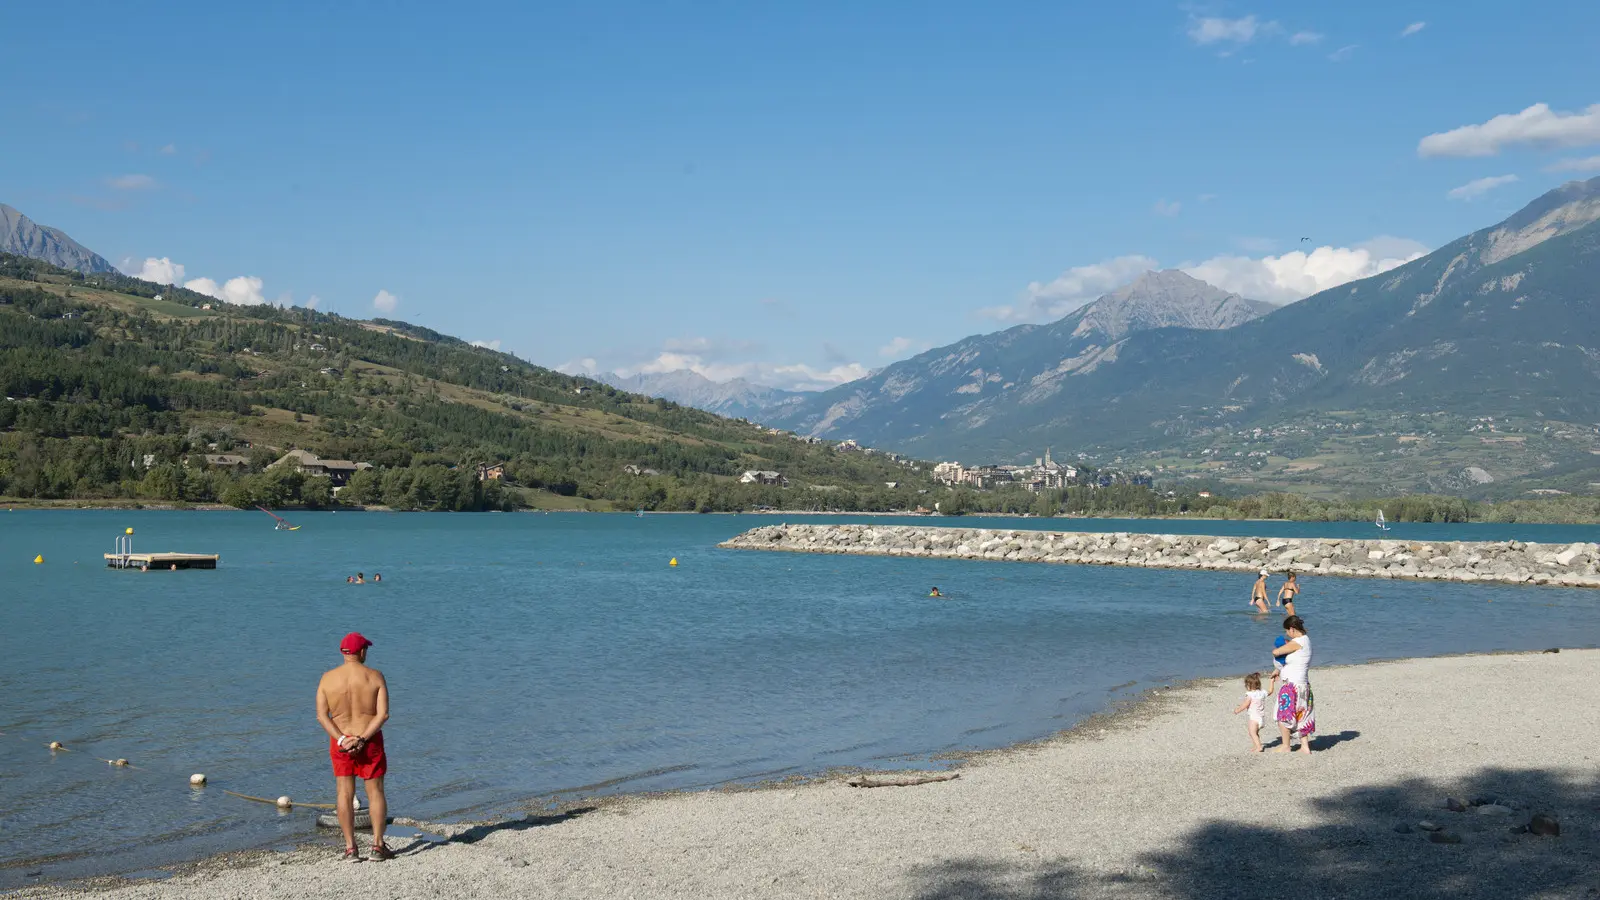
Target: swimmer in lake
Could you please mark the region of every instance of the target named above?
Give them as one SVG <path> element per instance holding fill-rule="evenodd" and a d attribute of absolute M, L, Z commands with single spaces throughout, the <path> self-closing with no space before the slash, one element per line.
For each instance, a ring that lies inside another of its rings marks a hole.
<path fill-rule="evenodd" d="M 373 583 L 378 583 L 382 581 L 381 573 L 375 573 L 373 580 Z"/>
<path fill-rule="evenodd" d="M 355 584 L 365 584 L 365 577 L 363 573 L 358 572 L 355 578 Z"/>
<path fill-rule="evenodd" d="M 943 596 L 937 586 L 933 586 L 935 587 L 930 588 L 930 592 L 929 596 L 937 598 Z"/>
<path fill-rule="evenodd" d="M 1257 580 L 1253 586 L 1250 605 L 1255 606 L 1262 614 L 1269 613 L 1267 584 L 1268 570 L 1261 569 Z"/>

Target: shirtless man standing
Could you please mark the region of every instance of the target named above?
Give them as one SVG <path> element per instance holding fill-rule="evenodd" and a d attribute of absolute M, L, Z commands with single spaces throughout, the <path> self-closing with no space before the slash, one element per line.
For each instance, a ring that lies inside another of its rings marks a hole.
<path fill-rule="evenodd" d="M 372 642 L 354 631 L 343 638 L 340 648 L 344 658 L 342 665 L 322 675 L 316 698 L 317 718 L 330 739 L 330 755 L 337 786 L 337 814 L 346 844 L 345 861 L 362 861 L 355 839 L 353 806 L 357 776 L 365 782 L 373 831 L 373 856 L 384 861 L 395 857 L 383 841 L 387 815 L 384 781 L 387 767 L 381 728 L 389 716 L 387 686 L 382 673 L 365 665 L 366 653 Z"/>

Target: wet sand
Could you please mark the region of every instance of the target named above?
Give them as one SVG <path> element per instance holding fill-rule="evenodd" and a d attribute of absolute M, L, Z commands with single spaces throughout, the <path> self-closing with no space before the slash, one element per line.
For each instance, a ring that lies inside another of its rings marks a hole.
<path fill-rule="evenodd" d="M 24 891 L 23 896 L 59 896 L 86 889 L 113 898 L 341 897 L 621 897 L 1100 898 L 1436 897 L 1560 898 L 1600 896 L 1600 650 L 1452 657 L 1312 670 L 1319 729 L 1312 756 L 1249 753 L 1243 717 L 1229 715 L 1244 691 L 1239 679 L 1199 682 L 1159 693 L 1043 742 L 977 755 L 960 766 L 957 780 L 911 787 L 851 788 L 840 777 L 802 786 L 629 798 L 490 826 L 430 828 L 451 840 L 421 842 L 414 827 L 394 827 L 395 862 L 338 862 L 338 841 L 289 853 L 239 854 L 207 860 L 163 881 L 100 881 Z M 1519 832 L 1537 812 L 1559 821 L 1559 837 Z M 870 697 L 861 704 L 915 703 L 916 697 Z M 1450 797 L 1464 801 L 1465 812 L 1446 809 Z"/>

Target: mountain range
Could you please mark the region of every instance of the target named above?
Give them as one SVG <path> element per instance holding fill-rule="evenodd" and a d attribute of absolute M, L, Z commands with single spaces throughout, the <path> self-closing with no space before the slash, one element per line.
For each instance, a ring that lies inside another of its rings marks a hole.
<path fill-rule="evenodd" d="M 1389 272 L 1328 290 L 1270 312 L 1175 273 L 1153 273 L 1058 322 L 968 338 L 890 366 L 873 377 L 824 392 L 763 420 L 816 436 L 846 438 L 923 457 L 999 461 L 1031 457 L 1048 445 L 1145 458 L 1183 469 L 1182 456 L 1211 455 L 1204 466 L 1252 480 L 1275 472 L 1290 484 L 1307 471 L 1343 469 L 1345 483 L 1392 489 L 1459 489 L 1463 484 L 1572 475 L 1564 484 L 1583 490 L 1600 481 L 1596 425 L 1600 412 L 1600 183 L 1599 178 L 1554 189 L 1509 218 Z M 1260 461 L 1251 472 L 1219 462 L 1218 454 Z"/>
<path fill-rule="evenodd" d="M 58 229 L 39 225 L 12 207 L 0 203 L 0 251 L 43 261 L 64 269 L 74 270 L 84 274 L 112 273 L 117 271 L 109 261 L 86 248 Z"/>
<path fill-rule="evenodd" d="M 1104 463 L 1147 466 L 1158 474 L 1319 493 L 1429 490 L 1509 496 L 1531 489 L 1594 493 L 1600 479 L 1600 189 L 1600 178 L 1553 189 L 1510 217 L 1390 271 L 1279 308 L 1232 294 L 1176 271 L 1152 272 L 1053 323 L 972 336 L 889 366 L 855 382 L 815 394 L 784 391 L 739 380 L 718 384 L 690 371 L 597 378 L 614 387 L 813 436 L 859 442 L 924 458 L 1001 462 L 1030 459 L 1049 446 Z M 0 206 L 3 246 L 83 272 L 114 273 L 109 263 L 55 229 L 42 228 L 9 207 Z"/>
<path fill-rule="evenodd" d="M 1053 409 L 1062 394 L 1076 391 L 1076 380 L 1117 362 L 1125 343 L 1135 335 L 1157 329 L 1221 330 L 1236 327 L 1277 308 L 1273 304 L 1250 300 L 1222 290 L 1177 270 L 1151 272 L 1050 324 L 1021 325 L 996 333 L 974 336 L 894 364 L 873 375 L 763 413 L 762 421 L 812 435 L 854 437 L 874 446 L 909 446 L 932 439 L 933 447 L 950 443 L 943 436 L 980 428 L 998 412 L 1014 404 L 1029 409 Z"/>
<path fill-rule="evenodd" d="M 779 415 L 791 405 L 802 403 L 809 395 L 804 392 L 788 391 L 756 384 L 740 377 L 719 383 L 691 370 L 683 369 L 661 373 L 639 373 L 629 376 L 608 372 L 592 376 L 595 380 L 629 392 L 666 399 L 684 405 L 732 418 L 755 418 Z"/>

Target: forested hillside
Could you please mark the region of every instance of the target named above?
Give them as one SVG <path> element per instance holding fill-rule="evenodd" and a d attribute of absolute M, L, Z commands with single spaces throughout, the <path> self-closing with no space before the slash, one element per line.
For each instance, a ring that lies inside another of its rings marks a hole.
<path fill-rule="evenodd" d="M 340 492 L 339 501 L 428 509 L 506 508 L 522 503 L 656 509 L 831 508 L 909 509 L 926 500 L 927 474 L 879 455 L 850 453 L 559 373 L 431 331 L 389 320 L 363 322 L 303 309 L 226 306 L 200 294 L 112 274 L 80 275 L 25 258 L 0 254 L 0 497 L 104 499 L 108 498 L 314 506 L 331 502 L 331 482 L 267 465 L 291 448 L 307 449 L 320 456 L 373 463 Z M 753 469 L 781 472 L 789 486 L 739 484 L 739 473 Z M 477 479 L 475 465 L 505 463 L 507 485 Z M 218 467 L 206 455 L 242 455 L 246 465 Z"/>

